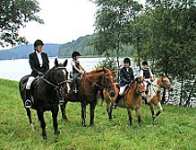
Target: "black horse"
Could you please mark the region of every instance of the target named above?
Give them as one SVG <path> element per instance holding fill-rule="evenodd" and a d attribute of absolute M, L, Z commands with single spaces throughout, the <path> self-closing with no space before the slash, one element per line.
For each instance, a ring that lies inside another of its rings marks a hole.
<path fill-rule="evenodd" d="M 51 111 L 52 113 L 54 130 L 54 134 L 57 135 L 59 134 L 57 118 L 59 109 L 58 104 L 59 106 L 59 100 L 60 100 L 64 99 L 66 92 L 67 94 L 68 86 L 67 88 L 68 84 L 67 85 L 68 79 L 68 73 L 65 67 L 67 66 L 67 59 L 63 64 L 59 64 L 57 59 L 55 59 L 55 66 L 46 72 L 46 73 L 43 77 L 39 77 L 34 80 L 31 85 L 31 91 L 30 89 L 31 94 L 31 98 L 33 102 L 32 107 L 34 109 L 37 111 L 37 115 L 40 122 L 40 125 L 42 129 L 42 135 L 44 139 L 47 139 L 46 128 L 45 130 L 46 125 L 44 119 L 44 112 L 47 111 Z M 25 89 L 28 79 L 30 75 L 26 75 L 20 80 L 19 84 L 19 88 L 22 100 L 25 101 L 25 93 L 26 87 Z M 33 127 L 31 115 L 31 111 L 29 108 L 25 108 L 28 116 L 30 125 Z"/>

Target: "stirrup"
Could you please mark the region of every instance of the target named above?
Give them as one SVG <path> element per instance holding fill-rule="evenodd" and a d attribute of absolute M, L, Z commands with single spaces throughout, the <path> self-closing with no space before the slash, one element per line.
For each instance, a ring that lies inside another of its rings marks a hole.
<path fill-rule="evenodd" d="M 32 103 L 30 99 L 26 99 L 25 102 L 25 108 L 31 108 Z"/>
<path fill-rule="evenodd" d="M 62 105 L 66 102 L 62 99 L 60 101 L 59 99 L 59 104 Z"/>
<path fill-rule="evenodd" d="M 79 90 L 75 89 L 74 90 L 73 89 L 74 93 L 78 93 Z"/>

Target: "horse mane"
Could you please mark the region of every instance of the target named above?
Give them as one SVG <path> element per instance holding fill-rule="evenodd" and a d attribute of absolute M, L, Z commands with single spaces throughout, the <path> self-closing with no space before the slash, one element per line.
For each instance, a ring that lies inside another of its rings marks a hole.
<path fill-rule="evenodd" d="M 104 71 L 108 72 L 106 73 L 111 72 L 109 69 L 105 68 L 98 68 L 96 69 L 91 71 L 86 74 L 89 74 L 100 73 Z"/>

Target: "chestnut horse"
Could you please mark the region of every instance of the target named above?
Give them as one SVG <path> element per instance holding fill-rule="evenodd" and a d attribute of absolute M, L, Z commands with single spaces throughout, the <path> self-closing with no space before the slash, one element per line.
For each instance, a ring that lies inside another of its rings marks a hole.
<path fill-rule="evenodd" d="M 171 90 L 173 89 L 171 85 L 171 83 L 168 77 L 164 76 L 162 76 L 159 78 L 154 80 L 149 87 L 149 94 L 146 95 L 146 97 L 147 103 L 148 103 L 152 114 L 153 122 L 154 123 L 155 118 L 158 117 L 163 110 L 162 106 L 161 105 L 161 98 L 162 100 L 161 93 L 161 88 L 168 89 L 166 90 Z M 158 107 L 159 109 L 159 110 L 155 115 L 154 107 Z"/>
<path fill-rule="evenodd" d="M 98 69 L 84 74 L 81 79 L 80 84 L 80 86 L 79 93 L 76 94 L 71 90 L 68 95 L 65 96 L 65 102 L 61 107 L 62 116 L 63 120 L 67 120 L 66 111 L 66 105 L 68 101 L 75 102 L 81 102 L 81 112 L 82 122 L 82 126 L 86 127 L 86 105 L 89 104 L 90 104 L 90 126 L 93 126 L 94 124 L 94 113 L 97 101 L 97 95 L 98 91 L 105 89 L 106 89 L 110 96 L 113 97 L 115 94 L 114 87 L 114 83 L 112 73 L 109 69 L 104 68 L 102 69 Z"/>
<path fill-rule="evenodd" d="M 138 123 L 141 124 L 141 114 L 140 110 L 142 103 L 142 94 L 144 91 L 144 85 L 141 78 L 136 78 L 127 88 L 124 93 L 124 96 L 120 98 L 118 103 L 117 104 L 118 107 L 126 108 L 128 113 L 129 123 L 130 127 L 132 124 L 132 120 L 131 109 L 136 111 L 136 114 L 138 118 Z M 104 90 L 103 93 L 107 106 L 106 105 L 108 114 L 110 121 L 112 118 L 112 112 L 113 106 L 112 106 L 115 99 L 121 97 L 117 94 L 119 93 L 119 88 L 117 84 L 114 84 L 115 88 L 115 95 L 112 99 L 112 96 L 111 98 L 107 91 Z"/>

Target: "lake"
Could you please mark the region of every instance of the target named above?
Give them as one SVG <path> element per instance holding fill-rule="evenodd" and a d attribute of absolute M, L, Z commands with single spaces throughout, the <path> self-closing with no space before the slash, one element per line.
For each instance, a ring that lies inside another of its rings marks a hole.
<path fill-rule="evenodd" d="M 28 59 L 17 59 L 13 60 L 0 60 L 0 78 L 6 79 L 19 81 L 23 76 L 31 73 L 31 69 L 29 65 Z M 95 66 L 101 61 L 105 59 L 103 58 L 80 58 L 80 62 L 84 67 L 86 71 L 89 71 L 95 68 Z M 50 64 L 50 68 L 54 66 L 54 59 L 56 58 L 49 58 Z M 71 58 L 68 58 L 68 63 L 67 70 L 69 71 L 71 70 L 71 66 L 70 61 L 71 63 Z M 61 62 L 62 62 L 66 59 L 58 59 L 60 63 Z"/>

